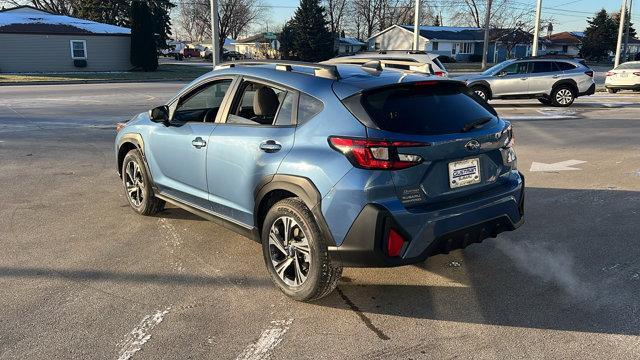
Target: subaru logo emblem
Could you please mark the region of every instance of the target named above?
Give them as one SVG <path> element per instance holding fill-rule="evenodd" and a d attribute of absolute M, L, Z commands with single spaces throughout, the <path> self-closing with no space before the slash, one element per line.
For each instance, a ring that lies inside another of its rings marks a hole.
<path fill-rule="evenodd" d="M 480 144 L 477 140 L 470 140 L 465 144 L 465 148 L 469 151 L 472 151 L 480 149 L 481 145 Z"/>

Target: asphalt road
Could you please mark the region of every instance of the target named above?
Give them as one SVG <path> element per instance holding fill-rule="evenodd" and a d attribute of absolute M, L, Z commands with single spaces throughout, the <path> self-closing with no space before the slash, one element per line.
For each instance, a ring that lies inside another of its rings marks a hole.
<path fill-rule="evenodd" d="M 578 100 L 574 107 L 561 110 L 545 107 L 535 101 L 494 102 L 499 113 L 514 122 L 520 167 L 527 179 L 526 225 L 516 231 L 451 254 L 433 257 L 421 265 L 390 269 L 347 269 L 336 293 L 310 305 L 291 301 L 272 286 L 263 264 L 260 246 L 220 227 L 172 207 L 155 217 L 141 217 L 129 209 L 114 169 L 113 124 L 168 100 L 181 85 L 173 83 L 0 87 L 0 331 L 0 359 L 318 359 L 571 358 L 627 359 L 640 357 L 640 98 L 637 94 L 598 95 Z M 563 164 L 578 170 L 531 172 L 548 164 L 573 160 Z"/>

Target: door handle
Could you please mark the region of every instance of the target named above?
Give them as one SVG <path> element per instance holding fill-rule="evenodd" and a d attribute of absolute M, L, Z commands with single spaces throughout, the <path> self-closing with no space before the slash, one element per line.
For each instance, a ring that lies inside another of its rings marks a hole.
<path fill-rule="evenodd" d="M 269 140 L 262 142 L 260 145 L 260 149 L 268 153 L 273 153 L 278 151 L 281 150 L 282 146 L 281 144 L 274 140 Z"/>
<path fill-rule="evenodd" d="M 192 142 L 192 144 L 195 148 L 199 149 L 206 146 L 206 141 L 204 141 L 201 137 L 196 137 Z"/>

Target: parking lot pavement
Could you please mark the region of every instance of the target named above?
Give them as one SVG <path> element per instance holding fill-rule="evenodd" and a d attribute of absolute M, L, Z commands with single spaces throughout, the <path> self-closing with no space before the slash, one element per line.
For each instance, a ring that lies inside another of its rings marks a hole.
<path fill-rule="evenodd" d="M 0 302 L 0 359 L 98 358 L 103 359 L 289 359 L 574 358 L 628 359 L 640 357 L 640 208 L 640 96 L 630 93 L 581 98 L 569 109 L 548 108 L 535 101 L 493 102 L 498 112 L 514 123 L 519 166 L 527 181 L 526 224 L 518 230 L 450 254 L 436 256 L 419 265 L 390 269 L 347 269 L 337 291 L 316 304 L 292 302 L 272 286 L 263 264 L 260 246 L 218 226 L 172 207 L 155 217 L 141 217 L 130 211 L 114 170 L 113 124 L 168 100 L 181 85 L 159 83 L 7 87 L 0 89 Z"/>

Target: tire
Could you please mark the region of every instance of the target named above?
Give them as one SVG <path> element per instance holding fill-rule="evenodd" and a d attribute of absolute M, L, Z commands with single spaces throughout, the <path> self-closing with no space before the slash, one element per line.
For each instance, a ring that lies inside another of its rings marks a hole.
<path fill-rule="evenodd" d="M 125 195 L 131 207 L 138 213 L 142 215 L 153 215 L 163 210 L 165 205 L 165 201 L 159 199 L 154 196 L 152 189 L 150 178 L 147 172 L 141 153 L 136 149 L 128 152 L 123 160 L 122 171 L 122 179 Z"/>
<path fill-rule="evenodd" d="M 486 101 L 490 100 L 489 99 L 489 93 L 487 89 L 483 86 L 475 86 L 471 87 L 471 90 L 482 99 Z"/>
<path fill-rule="evenodd" d="M 265 263 L 271 278 L 274 283 L 283 293 L 297 301 L 311 301 L 319 299 L 331 293 L 336 287 L 342 273 L 342 267 L 331 262 L 326 242 L 311 212 L 299 198 L 287 198 L 273 205 L 266 215 L 262 229 L 262 244 Z M 275 269 L 280 266 L 281 272 Z M 287 240 L 283 237 L 287 233 Z"/>
<path fill-rule="evenodd" d="M 538 101 L 543 104 L 546 105 L 551 105 L 552 103 L 550 99 L 544 98 L 538 98 Z"/>
<path fill-rule="evenodd" d="M 607 88 L 607 92 L 611 94 L 615 94 L 618 93 L 619 90 L 617 89 Z"/>
<path fill-rule="evenodd" d="M 574 90 L 570 87 L 565 85 L 561 85 L 552 91 L 551 96 L 551 101 L 554 106 L 561 107 L 567 107 L 571 105 L 575 100 L 575 94 Z"/>

